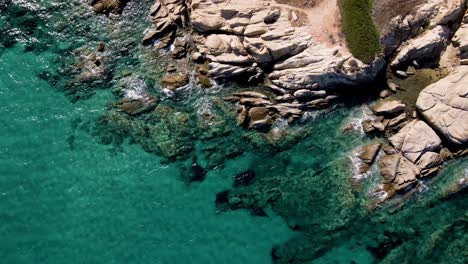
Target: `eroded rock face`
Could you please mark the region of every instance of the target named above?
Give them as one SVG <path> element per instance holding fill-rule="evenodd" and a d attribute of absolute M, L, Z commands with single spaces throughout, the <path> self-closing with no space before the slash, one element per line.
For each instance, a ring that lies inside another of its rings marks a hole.
<path fill-rule="evenodd" d="M 147 45 L 152 44 L 157 38 L 160 42 L 159 48 L 163 48 L 168 46 L 172 41 L 175 35 L 175 31 L 176 31 L 178 27 L 182 27 L 186 24 L 187 16 L 187 9 L 186 5 L 185 0 L 156 0 L 150 10 L 150 15 L 153 26 L 147 30 L 145 35 L 143 39 L 143 44 Z"/>
<path fill-rule="evenodd" d="M 380 172 L 386 181 L 394 190 L 401 190 L 416 182 L 417 181 L 417 177 L 420 173 L 419 168 L 402 155 L 399 153 L 394 154 L 385 155 L 379 160 L 379 164 Z"/>
<path fill-rule="evenodd" d="M 440 56 L 441 52 L 446 46 L 448 42 L 450 34 L 449 28 L 444 26 L 436 26 L 436 27 L 427 31 L 421 35 L 416 38 L 412 39 L 401 46 L 397 52 L 397 55 L 391 63 L 392 68 L 396 68 L 403 64 L 408 64 L 414 61 L 422 61 L 431 59 L 435 59 Z"/>
<path fill-rule="evenodd" d="M 378 143 L 372 143 L 368 145 L 362 147 L 359 151 L 358 157 L 362 162 L 359 167 L 359 173 L 362 174 L 367 172 L 372 164 L 373 164 L 382 145 L 380 142 L 376 142 Z"/>
<path fill-rule="evenodd" d="M 439 132 L 445 139 L 454 144 L 461 145 L 468 143 L 468 66 L 459 66 L 457 70 L 445 78 L 425 88 L 419 95 L 416 106 L 427 122 Z"/>
<path fill-rule="evenodd" d="M 294 27 L 290 21 L 289 12 L 285 7 L 279 7 L 272 5 L 270 1 L 262 0 L 245 1 L 241 0 L 224 1 L 204 0 L 193 0 L 191 8 L 190 19 L 195 30 L 204 35 L 196 39 L 197 47 L 200 53 L 205 55 L 209 61 L 211 77 L 223 79 L 244 76 L 248 79 L 255 80 L 264 75 L 285 94 L 301 89 L 322 90 L 339 85 L 349 85 L 356 84 L 371 80 L 383 66 L 382 60 L 378 60 L 369 66 L 355 59 L 344 49 L 340 47 L 330 48 L 316 42 L 304 28 Z"/>
<path fill-rule="evenodd" d="M 434 28 L 439 25 L 446 25 L 450 23 L 455 22 L 463 15 L 466 0 L 429 0 L 424 3 L 414 7 L 413 12 L 411 12 L 405 16 L 400 15 L 393 18 L 389 23 L 388 30 L 383 33 L 382 40 L 385 55 L 389 56 L 405 41 L 418 35 L 422 31 L 422 27 L 426 26 L 430 29 Z"/>
<path fill-rule="evenodd" d="M 439 155 L 442 143 L 438 135 L 424 122 L 420 120 L 414 120 L 401 129 L 397 134 L 389 138 L 389 141 L 395 148 L 398 151 L 412 163 L 418 165 L 419 169 L 428 169 L 440 163 L 441 159 Z"/>

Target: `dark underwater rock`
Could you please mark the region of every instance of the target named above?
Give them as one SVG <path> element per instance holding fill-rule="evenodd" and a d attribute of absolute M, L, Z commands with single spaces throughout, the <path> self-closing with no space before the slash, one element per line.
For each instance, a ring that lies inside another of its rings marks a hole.
<path fill-rule="evenodd" d="M 248 170 L 234 176 L 233 178 L 234 180 L 233 187 L 246 186 L 251 184 L 255 178 L 256 176 L 255 172 L 252 170 Z"/>
<path fill-rule="evenodd" d="M 189 182 L 200 182 L 204 180 L 208 172 L 199 164 L 195 162 L 191 166 L 191 177 L 189 178 Z"/>

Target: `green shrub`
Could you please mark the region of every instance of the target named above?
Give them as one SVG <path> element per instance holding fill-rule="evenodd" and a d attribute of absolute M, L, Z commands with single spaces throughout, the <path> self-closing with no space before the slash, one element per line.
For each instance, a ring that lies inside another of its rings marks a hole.
<path fill-rule="evenodd" d="M 382 52 L 382 47 L 380 43 L 380 38 L 371 16 L 372 8 L 372 0 L 340 0 L 340 4 L 343 21 L 343 30 L 345 34 L 348 47 L 353 55 L 358 59 L 366 63 L 371 62 L 376 56 Z"/>

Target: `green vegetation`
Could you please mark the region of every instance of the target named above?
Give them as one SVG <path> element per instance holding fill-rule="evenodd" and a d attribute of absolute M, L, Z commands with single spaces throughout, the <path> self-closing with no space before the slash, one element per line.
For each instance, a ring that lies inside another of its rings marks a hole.
<path fill-rule="evenodd" d="M 378 54 L 382 51 L 382 49 L 379 38 L 379 34 L 375 26 L 371 16 L 372 8 L 372 0 L 340 0 L 340 4 L 343 21 L 343 30 L 346 36 L 347 44 L 350 50 L 355 57 L 364 62 L 369 63 Z"/>

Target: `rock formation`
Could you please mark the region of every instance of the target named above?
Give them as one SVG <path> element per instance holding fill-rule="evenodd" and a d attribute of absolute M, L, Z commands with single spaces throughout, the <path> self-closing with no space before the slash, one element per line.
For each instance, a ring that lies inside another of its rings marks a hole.
<path fill-rule="evenodd" d="M 328 47 L 314 40 L 304 28 L 293 26 L 289 16 L 289 10 L 283 6 L 279 7 L 266 0 L 243 1 L 239 0 L 230 1 L 194 0 L 191 7 L 190 17 L 194 30 L 200 34 L 195 40 L 198 51 L 208 59 L 210 75 L 215 79 L 227 79 L 240 78 L 249 81 L 259 80 L 263 77 L 271 81 L 268 87 L 281 95 L 287 94 L 306 97 L 307 92 L 296 93 L 297 90 L 324 91 L 346 85 L 354 85 L 370 81 L 383 68 L 383 61 L 378 59 L 370 65 L 366 65 L 352 57 L 346 49 L 338 46 L 333 48 Z"/>
<path fill-rule="evenodd" d="M 429 60 L 437 59 L 440 55 L 442 51 L 446 46 L 448 42 L 450 34 L 449 28 L 444 26 L 437 26 L 434 28 L 429 30 L 417 37 L 403 44 L 398 50 L 396 56 L 391 63 L 391 67 L 398 68 L 402 64 L 409 64 L 415 61 L 421 62 Z"/>
<path fill-rule="evenodd" d="M 108 14 L 110 13 L 117 14 L 121 13 L 127 1 L 128 0 L 91 0 L 89 5 L 92 5 L 95 12 L 100 13 Z"/>
<path fill-rule="evenodd" d="M 422 3 L 414 7 L 408 14 L 398 15 L 389 21 L 382 33 L 382 42 L 384 46 L 384 52 L 386 56 L 391 56 L 400 46 L 404 42 L 422 33 L 424 26 L 430 30 L 440 25 L 447 25 L 451 23 L 455 23 L 462 16 L 465 9 L 466 1 L 464 0 L 429 0 L 427 1 L 422 1 Z"/>
<path fill-rule="evenodd" d="M 434 127 L 445 139 L 454 144 L 461 145 L 468 143 L 468 66 L 459 66 L 456 71 L 445 78 L 429 86 L 422 91 L 417 101 L 417 108 L 430 125 Z"/>
<path fill-rule="evenodd" d="M 164 48 L 170 45 L 174 39 L 177 28 L 185 26 L 187 22 L 187 9 L 185 0 L 157 0 L 152 6 L 149 13 L 153 25 L 147 31 L 143 39 L 143 44 L 147 45 L 152 44 L 157 40 L 159 41 L 158 48 Z"/>

